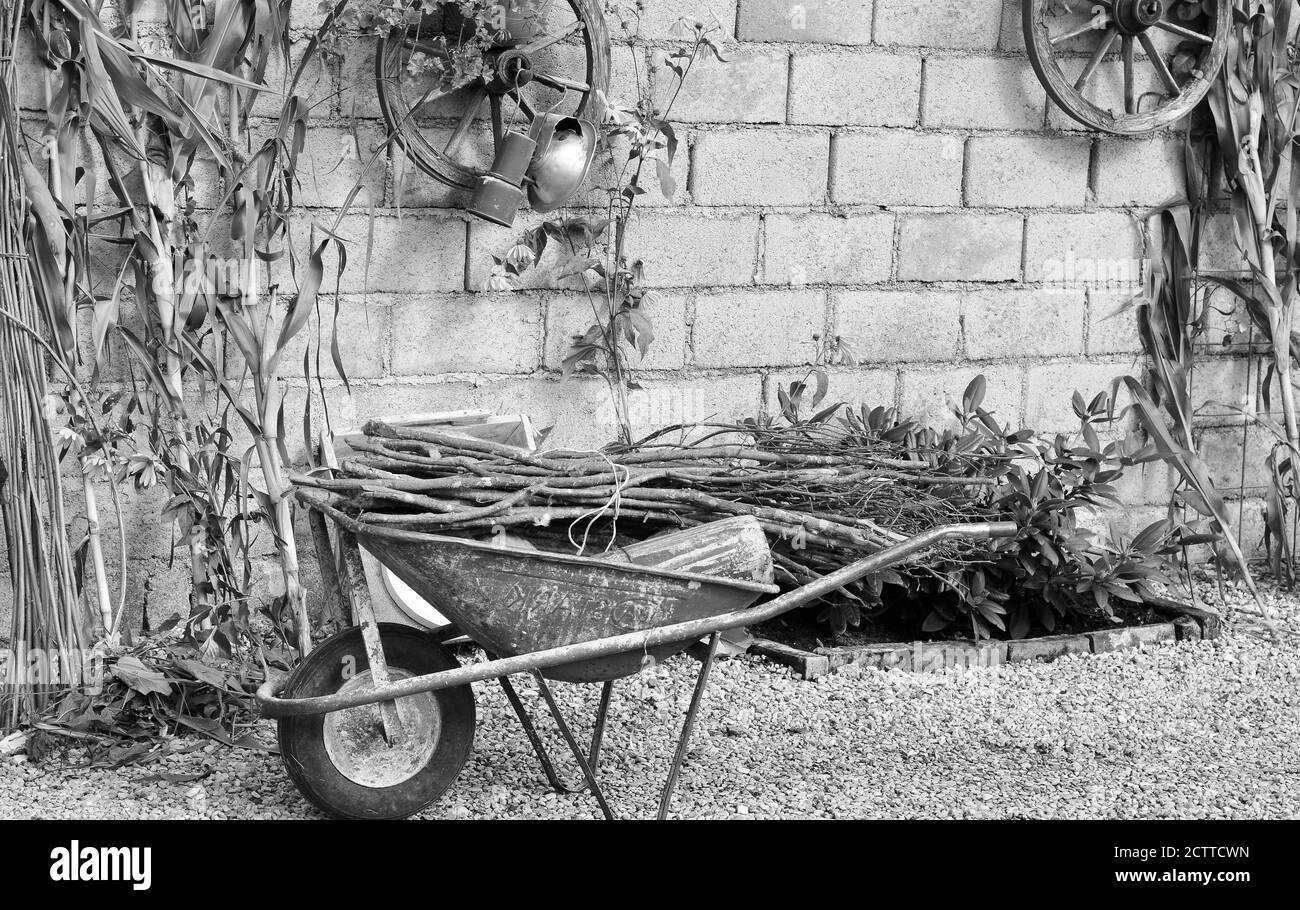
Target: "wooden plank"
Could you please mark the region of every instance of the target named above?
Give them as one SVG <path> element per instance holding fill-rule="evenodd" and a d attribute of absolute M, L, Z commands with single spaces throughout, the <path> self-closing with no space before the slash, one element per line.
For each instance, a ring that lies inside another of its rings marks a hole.
<path fill-rule="evenodd" d="M 339 546 L 347 579 L 346 588 L 349 593 L 353 615 L 361 628 L 373 685 L 377 688 L 388 685 L 389 675 L 360 552 L 355 536 L 351 532 L 339 530 Z M 380 707 L 385 736 L 390 744 L 398 744 L 404 740 L 404 732 L 395 701 L 380 702 Z"/>
<path fill-rule="evenodd" d="M 1174 617 L 1186 616 L 1194 620 L 1200 628 L 1204 639 L 1211 640 L 1219 637 L 1222 627 L 1222 615 L 1214 610 L 1162 597 L 1152 597 L 1145 602 L 1158 612 Z"/>

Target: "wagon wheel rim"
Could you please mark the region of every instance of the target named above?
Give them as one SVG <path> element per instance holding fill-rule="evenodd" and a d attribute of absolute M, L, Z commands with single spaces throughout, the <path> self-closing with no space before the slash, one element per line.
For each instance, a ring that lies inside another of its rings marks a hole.
<path fill-rule="evenodd" d="M 466 46 L 461 30 L 451 37 L 426 24 L 422 0 L 415 0 L 409 22 L 379 39 L 376 51 L 376 80 L 380 107 L 389 132 L 417 168 L 449 185 L 471 190 L 488 171 L 508 129 L 528 132 L 535 117 L 556 112 L 599 123 L 602 119 L 610 69 L 608 36 L 598 0 L 520 0 L 509 5 L 511 9 L 526 9 L 537 30 L 517 40 L 499 33 L 483 54 L 483 74 L 460 84 L 423 86 L 411 77 L 410 65 L 415 52 L 437 60 Z M 582 55 L 572 70 L 556 64 L 563 53 L 575 53 L 580 46 Z M 490 136 L 490 155 L 483 143 Z M 439 107 L 451 113 L 442 117 Z"/>
<path fill-rule="evenodd" d="M 1233 5 L 1227 0 L 1214 0 L 1211 13 L 1200 0 L 1092 0 L 1076 12 L 1062 8 L 1060 0 L 1023 0 L 1023 28 L 1030 62 L 1052 101 L 1075 120 L 1097 131 L 1123 135 L 1144 134 L 1166 127 L 1187 116 L 1206 95 L 1225 60 Z M 1122 89 L 1109 107 L 1102 96 L 1104 71 L 1117 68 Z M 1178 42 L 1172 55 L 1157 43 L 1167 38 Z M 1147 78 L 1149 89 L 1138 82 Z"/>

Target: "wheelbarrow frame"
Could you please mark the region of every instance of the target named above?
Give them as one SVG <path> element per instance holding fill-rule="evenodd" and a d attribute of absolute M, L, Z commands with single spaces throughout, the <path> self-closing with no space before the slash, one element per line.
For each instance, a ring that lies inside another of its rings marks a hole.
<path fill-rule="evenodd" d="M 541 671 L 553 667 L 708 636 L 709 640 L 669 773 L 661 794 L 658 817 L 666 817 L 722 632 L 771 620 L 864 577 L 897 564 L 945 540 L 1013 537 L 1019 529 L 1014 522 L 979 522 L 939 526 L 916 535 L 757 606 L 676 623 L 505 657 L 497 657 L 485 648 L 488 661 L 389 682 L 378 626 L 363 579 L 337 585 L 342 599 L 351 599 L 352 618 L 361 627 L 375 687 L 369 690 L 301 698 L 278 698 L 288 681 L 288 676 L 269 677 L 257 691 L 256 700 L 264 717 L 283 717 L 321 714 L 380 703 L 385 733 L 391 739 L 400 739 L 402 732 L 394 700 L 492 679 L 499 681 L 538 757 L 549 783 L 562 793 L 577 790 L 561 782 L 535 728 L 508 677 L 517 673 L 532 673 L 561 734 L 607 819 L 614 817 L 597 780 L 596 771 L 613 681 L 604 683 L 590 746 L 585 755 L 565 720 Z M 355 520 L 325 504 L 311 503 L 338 525 L 339 564 L 349 575 L 360 567 L 359 549 L 351 529 Z M 461 630 L 453 628 L 434 635 L 444 641 L 457 636 Z"/>

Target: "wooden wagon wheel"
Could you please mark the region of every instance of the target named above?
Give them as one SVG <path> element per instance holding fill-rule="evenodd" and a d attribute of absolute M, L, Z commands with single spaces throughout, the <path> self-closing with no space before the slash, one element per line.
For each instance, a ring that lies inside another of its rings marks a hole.
<path fill-rule="evenodd" d="M 1232 0 L 1023 0 L 1023 29 L 1031 63 L 1052 100 L 1074 119 L 1098 131 L 1126 135 L 1147 133 L 1172 124 L 1187 115 L 1207 93 L 1225 58 L 1232 13 Z"/>
<path fill-rule="evenodd" d="M 598 0 L 510 0 L 507 7 L 483 5 L 484 10 L 507 9 L 506 27 L 485 37 L 474 20 L 465 16 L 457 3 L 415 1 L 404 23 L 379 40 L 376 56 L 378 98 L 388 128 L 417 167 L 445 183 L 471 190 L 487 171 L 507 129 L 527 132 L 534 117 L 551 113 L 574 116 L 599 124 L 603 116 L 603 95 L 608 89 L 610 62 L 609 39 Z M 460 64 L 481 59 L 481 73 L 460 81 L 448 76 Z"/>

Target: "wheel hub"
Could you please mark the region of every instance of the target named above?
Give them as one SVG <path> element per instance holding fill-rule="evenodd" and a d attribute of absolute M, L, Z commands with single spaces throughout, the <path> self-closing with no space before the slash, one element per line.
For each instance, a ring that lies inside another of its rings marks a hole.
<path fill-rule="evenodd" d="M 396 700 L 397 712 L 402 724 L 404 734 L 400 742 L 390 745 L 384 736 L 383 723 L 378 704 L 365 705 L 327 714 L 323 722 L 323 737 L 325 749 L 331 761 L 342 775 L 360 785 L 377 789 L 395 786 L 413 777 L 427 765 L 435 750 L 441 733 L 441 716 L 436 698 L 432 693 L 422 693 Z M 366 670 L 351 678 L 339 689 L 339 693 L 368 692 L 375 688 L 370 671 Z M 411 677 L 409 672 L 389 666 L 390 682 Z"/>
<path fill-rule="evenodd" d="M 1116 0 L 1114 7 L 1115 23 L 1121 34 L 1136 35 L 1153 26 L 1164 17 L 1166 3 L 1162 0 Z"/>
<path fill-rule="evenodd" d="M 526 54 L 517 50 L 507 50 L 498 55 L 493 66 L 493 75 L 487 86 L 489 90 L 501 94 L 517 90 L 532 81 L 534 73 L 532 59 Z"/>

